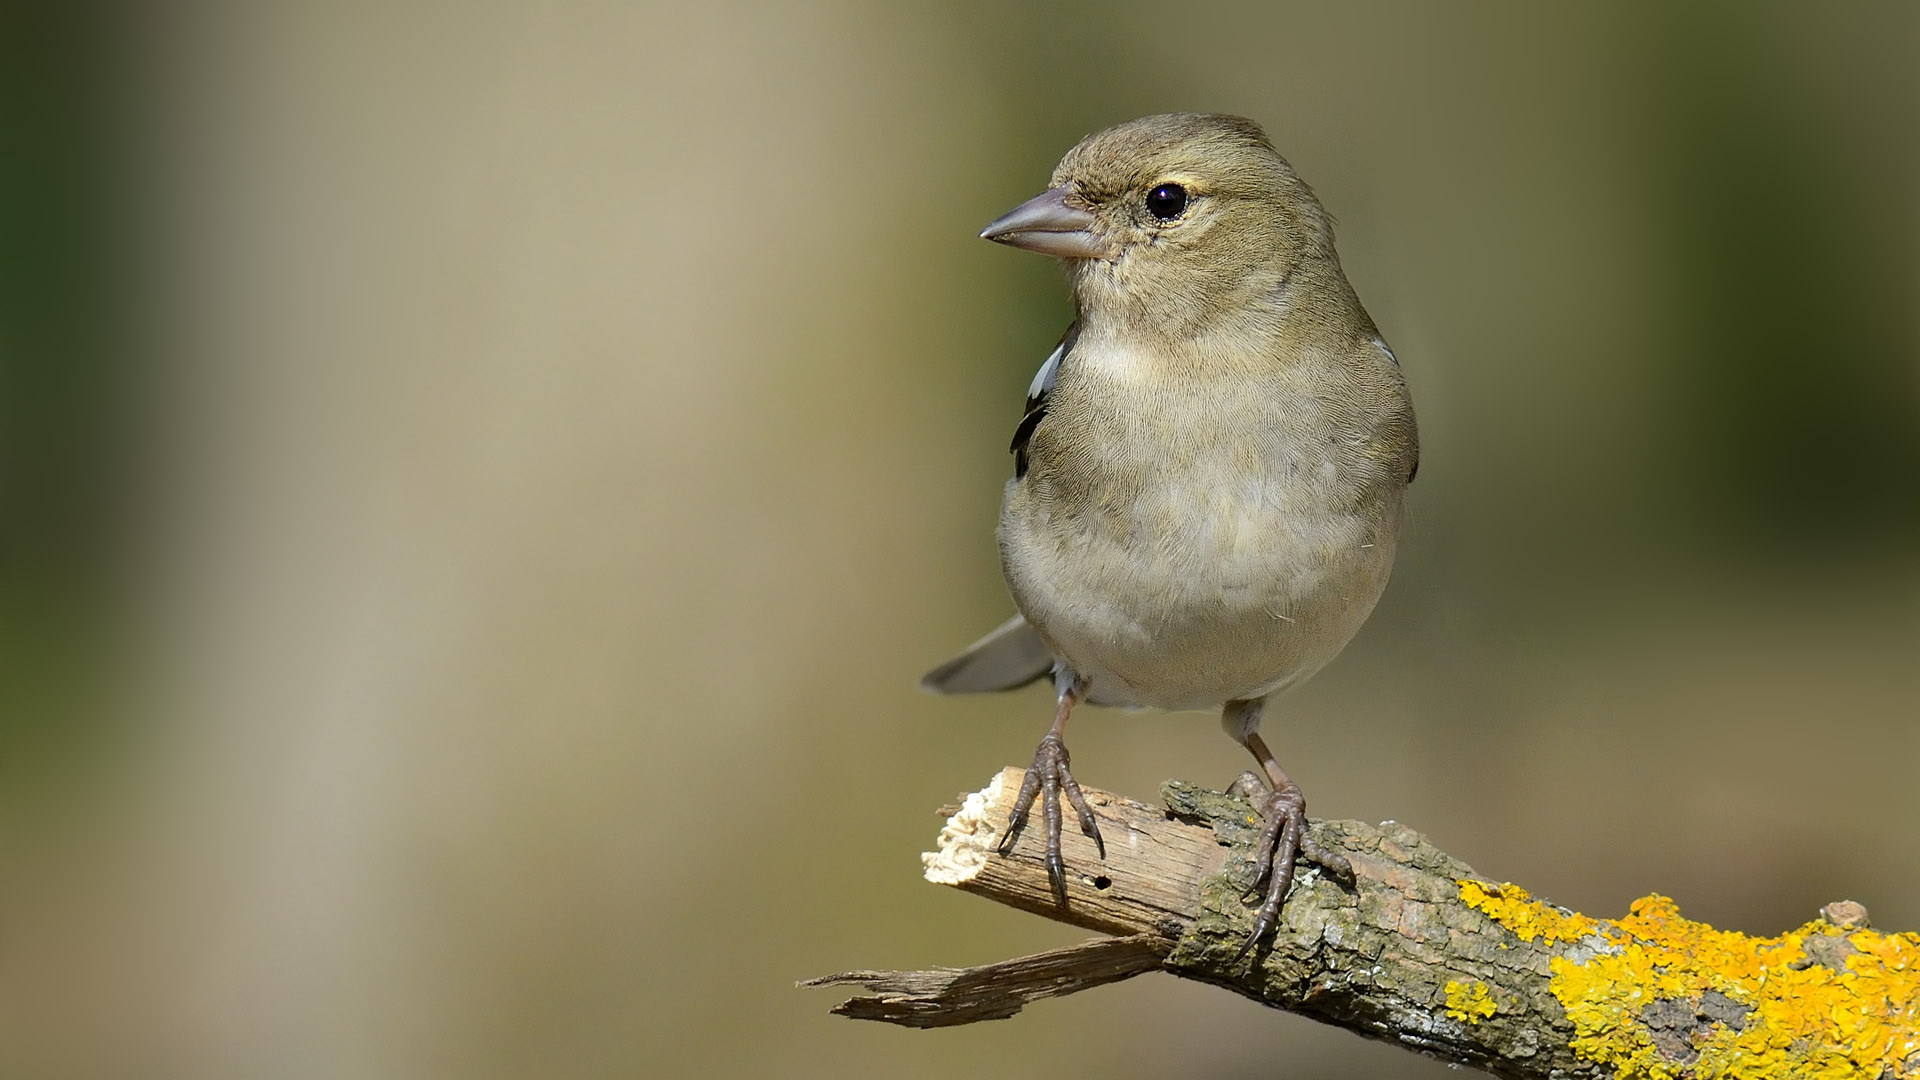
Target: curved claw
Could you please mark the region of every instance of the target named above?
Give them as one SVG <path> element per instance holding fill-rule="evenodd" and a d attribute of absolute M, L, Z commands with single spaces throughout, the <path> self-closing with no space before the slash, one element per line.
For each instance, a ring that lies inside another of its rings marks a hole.
<path fill-rule="evenodd" d="M 1070 803 L 1074 808 L 1083 834 L 1094 841 L 1099 855 L 1104 861 L 1105 854 L 1104 843 L 1091 808 L 1074 778 L 1067 770 L 1067 759 L 1065 749 L 1063 745 L 1061 751 L 1062 757 L 1058 777 Z"/>
<path fill-rule="evenodd" d="M 1007 829 L 996 847 L 996 853 L 1005 856 L 1011 852 L 1020 833 L 1024 830 L 1029 818 L 1029 810 L 1039 790 L 1041 771 L 1038 767 L 1038 756 L 1036 753 L 1036 767 L 1027 771 L 1009 817 Z"/>
<path fill-rule="evenodd" d="M 1242 896 L 1243 902 L 1250 902 L 1262 896 L 1263 886 L 1275 871 L 1276 863 L 1275 851 L 1282 834 L 1284 819 L 1269 808 L 1262 811 L 1267 823 L 1263 826 L 1250 857 L 1256 872 Z"/>
<path fill-rule="evenodd" d="M 1067 907 L 1064 865 L 1060 843 L 1061 813 L 1059 803 L 1059 781 L 1053 770 L 1049 768 L 1041 778 L 1043 816 L 1046 832 L 1045 862 L 1051 888 L 1058 906 Z M 1037 755 L 1035 768 L 1042 767 Z M 1047 744 L 1043 738 L 1042 748 Z M 1060 754 L 1064 758 L 1064 747 Z"/>
<path fill-rule="evenodd" d="M 1247 956 L 1277 925 L 1279 912 L 1293 881 L 1296 855 L 1301 854 L 1306 822 L 1304 797 L 1297 786 L 1290 785 L 1271 792 L 1262 807 L 1266 821 L 1254 850 L 1256 872 L 1250 892 L 1258 894 L 1262 881 L 1266 882 L 1264 900 L 1255 918 L 1252 932 L 1235 957 L 1235 963 Z M 1347 860 L 1306 841 L 1319 854 L 1331 855 L 1344 865 Z M 1349 864 L 1346 873 L 1352 876 Z"/>
<path fill-rule="evenodd" d="M 996 847 L 997 854 L 1007 855 L 1029 820 L 1032 805 L 1036 798 L 1040 800 L 1045 834 L 1044 860 L 1055 901 L 1061 907 L 1067 907 L 1066 877 L 1060 837 L 1062 824 L 1061 793 L 1073 808 L 1082 832 L 1095 842 L 1100 857 L 1104 859 L 1104 844 L 1091 808 L 1070 770 L 1070 757 L 1058 733 L 1049 732 L 1038 745 L 1032 765 L 1026 774 L 1009 816 L 1007 832 Z"/>
<path fill-rule="evenodd" d="M 1351 889 L 1356 886 L 1357 881 L 1351 862 L 1344 854 L 1322 846 L 1303 827 L 1299 856 L 1320 867 L 1344 887 Z"/>

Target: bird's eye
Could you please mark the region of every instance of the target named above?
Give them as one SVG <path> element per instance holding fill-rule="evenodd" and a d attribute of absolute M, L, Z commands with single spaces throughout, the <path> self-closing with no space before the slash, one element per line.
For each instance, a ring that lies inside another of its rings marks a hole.
<path fill-rule="evenodd" d="M 1146 196 L 1146 208 L 1156 218 L 1162 221 L 1169 221 L 1180 216 L 1187 206 L 1188 195 L 1185 189 L 1178 184 L 1166 183 L 1153 188 Z"/>

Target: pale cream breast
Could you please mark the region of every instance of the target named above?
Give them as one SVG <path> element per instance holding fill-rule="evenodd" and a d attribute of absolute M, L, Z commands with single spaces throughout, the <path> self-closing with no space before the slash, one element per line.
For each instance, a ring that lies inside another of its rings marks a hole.
<path fill-rule="evenodd" d="M 1349 410 L 1316 394 L 1302 371 L 1283 369 L 1240 375 L 1232 393 L 1203 373 L 1165 370 L 1166 359 L 1129 354 L 1123 347 L 1082 339 L 1049 402 L 1049 417 L 1033 435 L 1028 475 L 1009 485 L 1000 531 L 1003 562 L 1017 603 L 1045 640 L 1091 683 L 1094 701 L 1194 709 L 1268 693 L 1312 673 L 1334 656 L 1357 631 L 1387 583 L 1399 524 L 1402 485 L 1355 472 L 1380 467 L 1354 440 Z"/>

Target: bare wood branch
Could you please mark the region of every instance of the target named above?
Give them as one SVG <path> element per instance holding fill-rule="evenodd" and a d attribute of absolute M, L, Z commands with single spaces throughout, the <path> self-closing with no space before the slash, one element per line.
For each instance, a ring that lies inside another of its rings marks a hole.
<path fill-rule="evenodd" d="M 850 972 L 801 985 L 856 984 L 879 992 L 838 1005 L 841 1015 L 926 1027 L 1010 1017 L 1028 1001 L 1079 991 L 1155 969 L 1221 986 L 1248 997 L 1446 1060 L 1514 1078 L 1850 1076 L 1920 1079 L 1920 936 L 1871 931 L 1859 904 L 1836 901 L 1814 922 L 1774 938 L 1753 938 L 1686 921 L 1664 897 L 1647 897 L 1618 920 L 1593 919 L 1534 899 L 1517 886 L 1490 883 L 1404 825 L 1317 820 L 1310 826 L 1318 842 L 1348 855 L 1358 880 L 1350 890 L 1303 863 L 1271 944 L 1236 962 L 1250 924 L 1248 851 L 1259 826 L 1257 811 L 1239 798 L 1170 781 L 1161 807 L 1086 788 L 1107 840 L 1107 859 L 1071 830 L 1065 838 L 1070 878 L 1065 909 L 1054 902 L 1035 835 L 1024 836 L 1006 858 L 993 853 L 1023 771 L 1009 768 L 954 812 L 926 863 L 928 878 L 1040 915 L 1121 937 L 980 967 L 919 972 Z"/>
<path fill-rule="evenodd" d="M 856 985 L 878 992 L 878 996 L 851 998 L 832 1009 L 837 1014 L 860 1019 L 882 1020 L 911 1027 L 940 1027 L 1011 1017 L 1030 1001 L 1072 993 L 1158 970 L 1172 942 L 1156 935 L 1144 934 L 1126 937 L 1095 939 L 1075 946 L 971 968 L 942 968 L 914 972 L 854 971 L 803 981 L 800 986 Z"/>

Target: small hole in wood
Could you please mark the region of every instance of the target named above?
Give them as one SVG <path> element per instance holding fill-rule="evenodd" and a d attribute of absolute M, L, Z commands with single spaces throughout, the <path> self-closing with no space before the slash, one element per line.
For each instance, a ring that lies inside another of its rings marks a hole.
<path fill-rule="evenodd" d="M 1104 890 L 1109 888 L 1112 883 L 1109 877 L 1102 875 L 1094 878 L 1092 882 L 1093 886 L 1098 890 Z"/>

